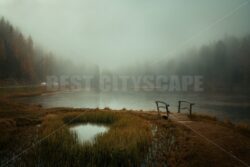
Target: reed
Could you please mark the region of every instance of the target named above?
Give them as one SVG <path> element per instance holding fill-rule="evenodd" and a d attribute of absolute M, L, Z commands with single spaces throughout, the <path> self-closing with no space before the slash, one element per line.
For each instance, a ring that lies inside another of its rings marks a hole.
<path fill-rule="evenodd" d="M 28 166 L 84 166 L 140 166 L 146 155 L 152 139 L 150 125 L 148 121 L 126 112 L 114 112 L 106 110 L 108 111 L 77 112 L 65 114 L 64 115 L 48 117 L 43 121 L 43 127 L 40 133 L 40 138 L 42 142 L 36 146 L 18 162 L 19 165 Z M 110 127 L 110 130 L 106 133 L 98 135 L 95 139 L 95 143 L 78 143 L 76 135 L 70 132 L 69 127 L 73 124 L 88 123 L 104 124 Z M 44 138 L 49 135 L 50 137 Z M 60 127 L 64 126 L 64 128 Z"/>

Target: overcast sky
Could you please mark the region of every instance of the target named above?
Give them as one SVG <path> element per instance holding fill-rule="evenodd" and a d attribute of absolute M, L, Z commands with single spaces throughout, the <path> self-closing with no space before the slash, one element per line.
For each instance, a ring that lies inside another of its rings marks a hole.
<path fill-rule="evenodd" d="M 102 66 L 117 66 L 150 59 L 157 59 L 167 58 L 176 54 L 186 48 L 208 43 L 224 37 L 227 35 L 242 36 L 248 34 L 250 30 L 250 3 L 245 4 L 246 0 L 0 0 L 0 14 L 10 21 L 14 25 L 27 35 L 31 35 L 36 43 L 53 52 L 60 56 L 72 58 L 75 61 L 80 62 L 84 61 L 98 64 Z"/>

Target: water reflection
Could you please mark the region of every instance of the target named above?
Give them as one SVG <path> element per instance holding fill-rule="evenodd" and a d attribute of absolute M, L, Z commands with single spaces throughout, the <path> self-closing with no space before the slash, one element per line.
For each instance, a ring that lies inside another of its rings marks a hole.
<path fill-rule="evenodd" d="M 71 127 L 70 130 L 72 132 L 76 134 L 79 142 L 81 143 L 88 142 L 93 143 L 95 138 L 98 134 L 101 134 L 106 132 L 110 129 L 107 126 L 94 124 L 88 123 L 87 124 L 83 124 Z"/>

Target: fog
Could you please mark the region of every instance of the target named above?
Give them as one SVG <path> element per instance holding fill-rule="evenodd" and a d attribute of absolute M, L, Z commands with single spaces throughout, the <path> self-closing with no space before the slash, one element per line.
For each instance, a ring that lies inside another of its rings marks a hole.
<path fill-rule="evenodd" d="M 35 43 L 63 58 L 68 58 L 76 62 L 94 63 L 104 68 L 109 66 L 109 68 L 123 66 L 143 61 L 152 61 L 156 62 L 174 56 L 188 48 L 201 46 L 223 38 L 228 35 L 239 37 L 243 36 L 249 33 L 250 27 L 250 4 L 243 0 L 212 0 L 208 1 L 202 0 L 159 0 L 155 1 L 149 0 L 103 0 L 101 1 L 95 0 L 0 0 L 0 15 L 2 15 L 26 35 L 31 35 Z"/>

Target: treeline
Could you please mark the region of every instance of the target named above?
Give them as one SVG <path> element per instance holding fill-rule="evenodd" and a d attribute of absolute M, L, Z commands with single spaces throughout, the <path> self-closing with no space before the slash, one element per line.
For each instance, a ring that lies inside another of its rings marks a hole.
<path fill-rule="evenodd" d="M 204 77 L 204 85 L 207 91 L 235 92 L 250 92 L 249 86 L 250 82 L 250 35 L 249 35 L 242 38 L 228 37 L 222 40 L 213 43 L 209 45 L 204 46 L 197 50 L 194 49 L 189 51 L 184 55 L 180 56 L 182 58 L 180 59 L 170 61 L 166 67 L 168 71 L 181 75 L 200 75 Z M 165 68 L 161 68 L 162 71 Z"/>
<path fill-rule="evenodd" d="M 46 77 L 52 75 L 58 75 L 56 76 L 65 75 L 99 75 L 99 69 L 97 65 L 91 64 L 78 63 L 78 66 L 70 60 L 64 58 L 60 58 L 54 55 L 50 52 L 45 52 L 41 47 L 35 46 L 31 37 L 26 38 L 18 29 L 13 27 L 8 21 L 1 17 L 0 24 L 0 85 L 21 84 L 36 84 L 42 82 L 46 82 Z"/>
<path fill-rule="evenodd" d="M 127 70 L 123 70 L 124 73 L 131 75 L 177 75 L 181 76 L 188 75 L 196 75 L 203 76 L 204 80 L 204 85 L 205 91 L 212 92 L 229 92 L 250 93 L 250 35 L 241 38 L 231 37 L 227 37 L 222 40 L 214 42 L 208 45 L 203 46 L 198 49 L 191 49 L 169 60 L 153 61 L 136 65 L 137 66 L 132 67 Z"/>
<path fill-rule="evenodd" d="M 114 73 L 129 75 L 182 75 L 200 75 L 204 77 L 204 86 L 206 91 L 223 92 L 250 92 L 250 35 L 241 38 L 229 37 L 202 47 L 198 49 L 192 49 L 170 60 L 164 60 L 156 62 L 152 61 L 147 63 L 137 64 L 133 67 L 118 70 Z M 2 18 L 0 21 L 0 84 L 6 81 L 12 80 L 25 83 L 37 83 L 42 81 L 46 81 L 46 76 L 51 75 L 90 75 L 99 76 L 100 71 L 97 65 L 88 64 L 76 65 L 68 60 L 56 58 L 52 53 L 48 53 L 40 48 L 34 46 L 33 42 L 31 37 L 25 38 L 22 33 L 12 26 L 9 22 Z"/>
<path fill-rule="evenodd" d="M 46 75 L 52 74 L 55 67 L 55 59 L 52 53 L 45 53 L 42 49 L 34 47 L 33 41 L 31 37 L 26 38 L 20 31 L 15 28 L 7 21 L 3 18 L 1 18 L 0 23 L 0 78 L 1 82 L 6 82 L 11 81 L 22 82 L 27 83 L 40 81 L 44 79 Z"/>

